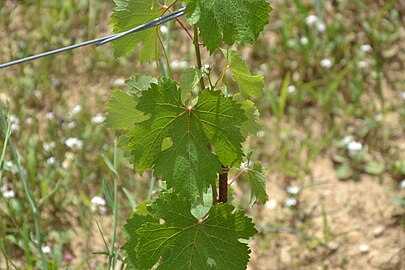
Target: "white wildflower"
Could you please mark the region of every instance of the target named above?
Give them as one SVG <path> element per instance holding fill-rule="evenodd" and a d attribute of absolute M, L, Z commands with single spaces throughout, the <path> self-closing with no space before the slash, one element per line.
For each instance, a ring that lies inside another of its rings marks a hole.
<path fill-rule="evenodd" d="M 118 78 L 114 80 L 112 84 L 113 87 L 115 88 L 124 87 L 125 85 L 125 79 L 123 78 Z"/>
<path fill-rule="evenodd" d="M 373 49 L 371 45 L 369 44 L 365 44 L 360 47 L 363 52 L 368 52 L 368 53 L 373 51 Z"/>
<path fill-rule="evenodd" d="M 346 146 L 350 143 L 354 141 L 353 140 L 351 136 L 346 136 L 342 139 L 342 143 Z"/>
<path fill-rule="evenodd" d="M 305 18 L 305 22 L 308 26 L 312 26 L 313 25 L 317 22 L 318 22 L 319 18 L 317 16 L 313 15 L 309 15 L 309 16 Z"/>
<path fill-rule="evenodd" d="M 78 124 L 74 121 L 69 122 L 67 124 L 67 128 L 72 129 L 74 129 L 77 125 Z"/>
<path fill-rule="evenodd" d="M 44 151 L 49 152 L 50 152 L 56 148 L 56 144 L 53 140 L 52 142 L 44 143 L 43 142 L 43 147 Z"/>
<path fill-rule="evenodd" d="M 6 161 L 5 164 L 6 167 L 10 168 L 14 167 L 14 163 L 11 161 Z"/>
<path fill-rule="evenodd" d="M 71 113 L 72 116 L 77 114 L 80 113 L 82 109 L 81 105 L 78 104 L 76 105 L 72 108 Z"/>
<path fill-rule="evenodd" d="M 300 189 L 299 187 L 293 186 L 288 186 L 286 189 L 287 193 L 292 194 L 290 195 L 295 195 L 299 193 Z"/>
<path fill-rule="evenodd" d="M 9 188 L 9 187 L 5 185 L 1 187 L 0 186 L 0 191 L 2 194 L 3 198 L 7 199 L 12 198 L 14 198 L 16 194 L 15 195 L 15 191 Z"/>
<path fill-rule="evenodd" d="M 357 64 L 358 68 L 362 69 L 367 67 L 368 65 L 369 64 L 365 61 L 359 61 Z"/>
<path fill-rule="evenodd" d="M 276 208 L 277 206 L 277 200 L 273 199 L 268 200 L 265 204 L 264 207 L 270 210 L 272 210 Z"/>
<path fill-rule="evenodd" d="M 106 203 L 105 199 L 100 196 L 94 196 L 91 200 L 91 204 L 94 205 L 106 205 Z"/>
<path fill-rule="evenodd" d="M 15 192 L 13 190 L 9 190 L 4 192 L 3 193 L 3 197 L 7 199 L 8 198 L 14 198 L 15 196 Z"/>
<path fill-rule="evenodd" d="M 42 252 L 46 254 L 50 254 L 52 252 L 52 248 L 51 247 L 47 245 L 48 246 L 43 246 L 42 248 Z"/>
<path fill-rule="evenodd" d="M 75 158 L 75 157 L 74 153 L 70 152 L 66 152 L 68 153 L 65 153 L 65 158 L 62 163 L 62 168 L 66 170 L 70 168 Z"/>
<path fill-rule="evenodd" d="M 400 184 L 399 185 L 399 186 L 401 189 L 405 189 L 405 179 L 401 180 Z"/>
<path fill-rule="evenodd" d="M 378 114 L 373 118 L 378 122 L 382 121 L 382 117 L 383 118 L 381 114 Z"/>
<path fill-rule="evenodd" d="M 34 121 L 32 117 L 28 117 L 28 119 L 27 117 L 25 121 L 27 125 L 31 125 L 35 122 Z"/>
<path fill-rule="evenodd" d="M 106 213 L 107 211 L 107 207 L 105 206 L 99 206 L 99 210 L 98 208 L 100 214 L 102 214 L 102 215 Z"/>
<path fill-rule="evenodd" d="M 324 22 L 320 21 L 316 22 L 316 29 L 320 32 L 322 33 L 325 32 L 326 28 L 326 26 Z"/>
<path fill-rule="evenodd" d="M 162 33 L 163 34 L 167 34 L 168 30 L 167 26 L 163 25 L 160 27 L 161 34 Z"/>
<path fill-rule="evenodd" d="M 257 137 L 262 138 L 265 136 L 265 132 L 263 130 L 259 130 L 261 131 L 257 132 Z"/>
<path fill-rule="evenodd" d="M 83 147 L 83 141 L 73 137 L 72 137 L 65 140 L 65 144 L 68 148 L 73 149 L 81 150 Z"/>
<path fill-rule="evenodd" d="M 288 85 L 287 92 L 291 94 L 295 92 L 296 92 L 296 87 L 294 85 L 290 85 L 289 87 Z"/>
<path fill-rule="evenodd" d="M 51 121 L 55 120 L 55 116 L 54 112 L 48 112 L 46 115 L 46 119 L 50 120 Z"/>
<path fill-rule="evenodd" d="M 308 38 L 306 37 L 301 37 L 300 39 L 300 43 L 303 45 L 307 45 L 309 42 Z"/>
<path fill-rule="evenodd" d="M 92 117 L 91 122 L 93 124 L 99 124 L 103 122 L 104 122 L 105 118 L 102 114 L 97 114 L 96 116 Z"/>
<path fill-rule="evenodd" d="M 51 157 L 47 159 L 47 164 L 50 165 L 54 165 L 56 162 L 56 158 L 55 157 Z"/>
<path fill-rule="evenodd" d="M 285 204 L 287 207 L 291 207 L 297 205 L 297 200 L 294 198 L 288 198 L 285 200 Z"/>
<path fill-rule="evenodd" d="M 94 196 L 91 200 L 91 211 L 94 212 L 98 212 L 101 214 L 105 214 L 107 210 L 106 206 L 106 202 L 105 199 L 99 196 Z"/>
<path fill-rule="evenodd" d="M 402 99 L 404 99 L 405 101 L 405 91 L 401 93 Z"/>
<path fill-rule="evenodd" d="M 326 58 L 324 60 L 323 58 L 320 62 L 320 66 L 324 68 L 327 68 L 328 69 L 332 67 L 332 61 L 330 59 Z"/>
<path fill-rule="evenodd" d="M 20 126 L 16 124 L 11 124 L 11 127 L 10 128 L 12 132 L 15 131 L 19 131 L 20 130 Z"/>
<path fill-rule="evenodd" d="M 362 150 L 363 146 L 360 142 L 354 141 L 352 141 L 347 144 L 348 151 L 349 150 L 351 152 L 357 152 L 361 150 Z"/>
<path fill-rule="evenodd" d="M 15 115 L 10 115 L 10 117 L 9 118 L 11 123 L 19 123 L 19 120 L 17 116 Z"/>
<path fill-rule="evenodd" d="M 10 115 L 9 119 L 11 124 L 10 128 L 12 132 L 15 131 L 19 131 L 20 129 L 20 122 L 17 116 L 15 115 Z"/>
<path fill-rule="evenodd" d="M 366 244 L 361 244 L 360 246 L 359 244 L 359 248 L 358 246 L 360 252 L 363 253 L 367 253 L 369 250 L 369 246 Z"/>

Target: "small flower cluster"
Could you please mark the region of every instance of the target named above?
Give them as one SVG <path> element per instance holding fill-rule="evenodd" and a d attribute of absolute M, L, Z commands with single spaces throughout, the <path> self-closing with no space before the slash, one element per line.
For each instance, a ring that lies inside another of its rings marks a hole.
<path fill-rule="evenodd" d="M 7 161 L 4 163 L 4 167 L 13 174 L 15 174 L 19 171 L 18 170 L 15 164 L 11 161 Z"/>
<path fill-rule="evenodd" d="M 14 196 L 16 195 L 14 190 L 12 190 L 9 186 L 5 185 L 4 184 L 1 188 L 0 186 L 0 193 L 1 193 L 3 198 L 7 199 L 12 198 L 16 197 Z"/>
<path fill-rule="evenodd" d="M 49 157 L 46 161 L 48 165 L 54 165 L 56 162 L 56 158 L 52 156 L 53 157 Z"/>
<path fill-rule="evenodd" d="M 52 141 L 51 142 L 47 142 L 43 143 L 43 148 L 45 152 L 52 152 L 56 147 L 56 142 Z"/>
<path fill-rule="evenodd" d="M 65 145 L 69 148 L 73 150 L 81 150 L 83 147 L 83 141 L 77 138 L 73 137 L 66 139 L 65 141 Z"/>
<path fill-rule="evenodd" d="M 106 202 L 106 200 L 99 196 L 94 196 L 91 200 L 91 211 L 94 213 L 99 212 L 97 213 L 104 214 L 107 212 Z"/>
<path fill-rule="evenodd" d="M 70 113 L 72 116 L 77 114 L 80 113 L 82 109 L 81 105 L 77 104 L 78 105 L 75 105 L 72 109 Z"/>
<path fill-rule="evenodd" d="M 9 119 L 11 124 L 10 128 L 12 132 L 16 132 L 20 130 L 20 121 L 16 115 L 10 115 Z"/>
<path fill-rule="evenodd" d="M 102 114 L 97 114 L 97 115 L 91 118 L 91 123 L 94 124 L 100 124 L 104 122 L 105 118 Z"/>
<path fill-rule="evenodd" d="M 42 252 L 45 254 L 50 254 L 52 252 L 52 248 L 50 246 L 46 245 L 47 246 L 42 246 Z"/>
<path fill-rule="evenodd" d="M 315 26 L 317 30 L 317 31 L 321 32 L 325 32 L 326 28 L 326 26 L 324 22 L 318 17 L 314 15 L 309 15 L 309 16 L 305 18 L 305 24 L 309 26 L 310 27 Z"/>
<path fill-rule="evenodd" d="M 363 145 L 361 143 L 354 140 L 353 139 L 351 136 L 347 136 L 342 139 L 342 141 L 343 145 L 348 149 L 350 153 L 356 153 L 362 150 L 363 149 Z"/>
<path fill-rule="evenodd" d="M 292 207 L 296 206 L 298 202 L 296 198 L 300 191 L 300 188 L 296 186 L 287 186 L 286 191 L 291 197 L 287 198 L 285 201 L 285 205 L 288 207 Z"/>
<path fill-rule="evenodd" d="M 323 68 L 330 69 L 332 66 L 332 61 L 330 59 L 326 58 L 324 60 L 323 58 L 320 62 L 320 66 Z"/>

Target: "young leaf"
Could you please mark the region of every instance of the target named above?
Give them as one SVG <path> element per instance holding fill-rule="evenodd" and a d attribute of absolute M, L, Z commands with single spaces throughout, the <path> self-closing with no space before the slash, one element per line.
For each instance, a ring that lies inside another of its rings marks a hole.
<path fill-rule="evenodd" d="M 113 27 L 113 32 L 117 33 L 129 30 L 144 23 L 160 17 L 162 13 L 160 6 L 156 0 L 115 0 L 116 6 L 113 11 L 110 21 Z M 140 58 L 141 62 L 149 61 L 152 58 L 158 58 L 160 54 L 156 54 L 158 43 L 158 39 L 157 35 L 158 33 L 155 28 L 152 28 L 133 34 L 128 35 L 113 42 L 114 54 L 117 58 L 118 57 L 130 54 L 137 44 L 143 42 L 143 47 L 140 54 Z"/>
<path fill-rule="evenodd" d="M 250 71 L 246 63 L 240 56 L 237 52 L 230 50 L 228 53 L 227 60 L 228 58 L 229 67 L 233 74 L 233 77 L 238 84 L 241 96 L 243 99 L 247 99 L 250 97 L 254 97 L 259 98 L 262 96 L 264 85 L 264 76 L 252 76 Z"/>
<path fill-rule="evenodd" d="M 198 88 L 197 88 L 201 78 L 202 78 L 202 71 L 199 69 L 195 67 L 190 67 L 183 71 L 181 75 L 180 87 L 182 94 L 182 102 L 185 106 L 194 105 L 192 101 L 196 102 L 198 100 L 195 98 L 198 93 Z"/>
<path fill-rule="evenodd" d="M 153 223 L 159 223 L 159 219 L 154 218 L 151 214 L 147 208 L 147 205 L 151 203 L 150 201 L 144 201 L 143 203 L 139 204 L 131 217 L 127 221 L 123 228 L 124 233 L 126 242 L 122 249 L 127 253 L 126 262 L 130 269 L 138 269 L 138 262 L 136 253 L 135 249 L 137 245 L 139 240 L 139 236 L 137 231 L 141 226 L 147 222 L 150 224 Z"/>
<path fill-rule="evenodd" d="M 145 224 L 135 232 L 140 236 L 136 249 L 139 269 L 149 269 L 158 262 L 161 256 L 162 261 L 158 268 L 163 270 L 184 269 L 206 270 L 211 269 L 231 270 L 246 269 L 250 251 L 247 245 L 238 241 L 242 239 L 247 240 L 257 232 L 250 220 L 243 211 L 235 210 L 233 206 L 228 204 L 219 204 L 212 207 L 204 220 L 198 220 L 190 212 L 191 203 L 176 194 L 163 194 L 150 206 L 150 211 L 154 217 L 164 219 L 164 224 L 159 224 L 154 222 Z"/>
<path fill-rule="evenodd" d="M 266 24 L 269 22 L 269 14 L 271 8 L 267 0 L 183 0 L 187 5 L 186 13 L 190 23 L 193 24 L 197 23 L 200 29 L 201 35 L 205 44 L 210 52 L 212 53 L 224 42 L 229 45 L 238 44 L 254 43 Z"/>
<path fill-rule="evenodd" d="M 253 165 L 253 168 L 249 168 L 244 174 L 244 176 L 250 185 L 251 191 L 250 207 L 252 207 L 257 200 L 258 200 L 263 203 L 264 203 L 268 200 L 268 196 L 266 192 L 266 178 L 263 166 L 260 162 L 258 162 Z"/>
<path fill-rule="evenodd" d="M 135 108 L 138 101 L 134 97 L 129 95 L 124 92 L 119 90 L 114 90 L 111 97 L 107 105 L 108 111 L 107 116 L 105 121 L 105 125 L 110 128 L 118 130 L 121 129 L 128 129 L 136 123 L 141 122 L 149 118 L 150 117 L 146 116 L 140 111 Z"/>
<path fill-rule="evenodd" d="M 150 89 L 144 91 L 138 103 L 136 108 L 151 117 L 134 127 L 126 134 L 124 139 L 136 165 L 141 173 L 145 170 L 154 166 L 156 175 L 161 175 L 163 180 L 167 181 L 168 188 L 174 188 L 185 196 L 190 197 L 197 196 L 201 193 L 206 191 L 207 187 L 215 180 L 216 174 L 222 171 L 221 164 L 228 166 L 238 165 L 242 161 L 243 153 L 241 149 L 241 142 L 245 140 L 241 133 L 239 126 L 246 120 L 242 106 L 230 98 L 224 96 L 218 91 L 212 91 L 206 90 L 200 94 L 198 103 L 193 107 L 184 107 L 181 102 L 181 90 L 177 88 L 175 82 L 166 79 L 159 85 L 153 84 Z M 171 138 L 172 147 L 162 150 L 162 143 L 167 138 Z M 216 155 L 212 154 L 208 147 L 209 143 L 214 144 Z"/>
<path fill-rule="evenodd" d="M 260 119 L 259 121 L 260 114 L 258 110 L 252 101 L 248 100 L 243 100 L 238 102 L 242 103 L 241 104 L 245 112 L 245 116 L 246 116 L 248 120 L 244 122 L 243 123 L 240 128 L 243 135 L 243 136 L 247 136 L 250 134 L 256 135 L 260 130 L 261 128 Z M 234 100 L 240 100 L 240 94 L 235 94 L 234 96 Z"/>
<path fill-rule="evenodd" d="M 130 92 L 136 96 L 139 97 L 142 95 L 142 91 L 144 91 L 150 88 L 151 84 L 153 83 L 157 84 L 158 83 L 157 79 L 150 76 L 136 75 L 130 78 L 131 79 L 126 80 L 126 84 Z"/>

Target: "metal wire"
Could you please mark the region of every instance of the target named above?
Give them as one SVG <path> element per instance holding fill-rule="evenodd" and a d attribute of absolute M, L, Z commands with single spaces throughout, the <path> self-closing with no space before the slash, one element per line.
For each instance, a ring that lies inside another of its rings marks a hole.
<path fill-rule="evenodd" d="M 0 69 L 30 61 L 55 54 L 75 49 L 81 47 L 94 44 L 97 46 L 105 44 L 133 33 L 139 32 L 160 25 L 177 18 L 184 15 L 185 7 L 182 8 L 169 14 L 163 16 L 143 24 L 136 27 L 127 31 L 103 37 L 98 38 L 80 43 L 61 48 L 46 52 L 24 58 L 5 63 L 0 65 Z"/>
<path fill-rule="evenodd" d="M 162 24 L 179 17 L 185 14 L 184 10 L 186 8 L 182 8 L 178 10 L 166 15 L 149 22 L 129 30 L 115 35 L 104 40 L 96 44 L 96 46 L 102 45 L 108 43 L 125 36 L 130 34 L 133 33 L 140 31 L 139 29 L 145 30 L 152 27 Z"/>

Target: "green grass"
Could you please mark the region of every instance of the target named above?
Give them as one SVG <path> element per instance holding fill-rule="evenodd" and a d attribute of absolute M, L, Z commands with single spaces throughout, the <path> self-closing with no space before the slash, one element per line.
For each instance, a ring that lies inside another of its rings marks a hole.
<path fill-rule="evenodd" d="M 150 174 L 138 175 L 118 147 L 112 133 L 94 118 L 99 114 L 104 115 L 105 103 L 112 89 L 123 87 L 118 79 L 127 78 L 134 73 L 160 74 L 154 63 L 140 65 L 136 52 L 128 59 L 114 59 L 110 45 L 98 48 L 90 47 L 3 70 L 0 77 L 0 99 L 9 101 L 9 109 L 2 107 L 0 182 L 15 192 L 15 198 L 6 198 L 0 195 L 0 227 L 1 243 L 0 268 L 13 269 L 100 269 L 120 266 L 123 255 L 118 248 L 124 243 L 121 227 L 138 202 L 153 197 L 161 183 Z M 296 0 L 274 5 L 270 25 L 261 39 L 253 48 L 248 61 L 255 67 L 252 73 L 262 73 L 267 81 L 263 98 L 257 101 L 264 119 L 264 127 L 258 138 L 251 138 L 245 148 L 254 150 L 254 155 L 265 163 L 270 173 L 282 176 L 281 186 L 286 187 L 294 183 L 304 188 L 307 184 L 304 179 L 311 177 L 314 161 L 319 157 L 331 159 L 334 163 L 337 176 L 343 180 L 360 180 L 362 175 L 372 175 L 378 180 L 385 176 L 392 180 L 388 184 L 395 189 L 405 176 L 405 159 L 399 145 L 405 131 L 405 101 L 401 96 L 405 84 L 405 80 L 391 70 L 395 62 L 405 61 L 397 58 L 401 30 L 403 26 L 396 1 L 387 1 L 380 5 L 373 1 L 340 1 L 335 7 L 328 1 L 304 1 Z M 107 34 L 111 31 L 107 24 L 113 1 L 78 0 L 74 1 L 38 0 L 34 1 L 8 1 L 6 5 L 0 5 L 0 62 L 34 54 Z M 273 221 L 281 226 L 294 226 L 305 231 L 310 227 L 311 221 L 301 221 L 308 211 L 307 205 L 297 196 L 298 206 L 289 209 L 282 220 Z M 190 51 L 181 47 L 182 31 L 175 26 L 169 58 L 173 60 L 190 59 Z M 324 213 L 324 234 L 321 240 L 308 243 L 308 249 L 316 253 L 319 243 L 326 244 L 344 230 L 333 231 L 333 225 Z M 106 201 L 106 211 L 92 211 L 91 199 L 101 195 Z M 348 136 L 363 146 L 360 150 L 352 151 L 341 141 Z M 318 16 L 318 25 L 308 25 L 306 20 L 310 14 Z M 65 141 L 70 138 L 76 138 L 76 146 L 69 147 Z M 212 72 L 218 76 L 222 67 L 216 66 Z M 51 247 L 53 251 L 44 254 L 45 246 Z M 173 69 L 177 77 L 180 70 Z M 241 204 L 247 201 L 242 197 Z"/>

